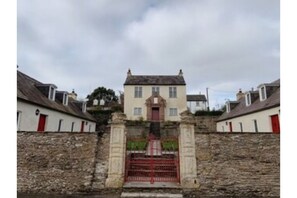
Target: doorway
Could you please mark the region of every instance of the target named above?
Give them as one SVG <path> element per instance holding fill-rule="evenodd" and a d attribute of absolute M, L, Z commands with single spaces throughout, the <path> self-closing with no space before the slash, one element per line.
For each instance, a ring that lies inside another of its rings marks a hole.
<path fill-rule="evenodd" d="M 47 116 L 43 114 L 40 114 L 38 125 L 37 131 L 40 132 L 44 132 L 45 130 L 46 118 Z"/>
<path fill-rule="evenodd" d="M 159 107 L 152 107 L 152 121 L 159 121 L 160 120 L 159 111 Z"/>
<path fill-rule="evenodd" d="M 272 132 L 274 133 L 278 133 L 276 134 L 280 133 L 280 128 L 279 119 L 278 115 L 272 115 L 271 118 L 272 128 Z"/>

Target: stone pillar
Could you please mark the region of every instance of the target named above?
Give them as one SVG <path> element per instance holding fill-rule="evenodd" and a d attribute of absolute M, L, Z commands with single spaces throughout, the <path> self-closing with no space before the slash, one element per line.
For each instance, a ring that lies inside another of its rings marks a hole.
<path fill-rule="evenodd" d="M 125 163 L 126 142 L 125 125 L 125 121 L 126 117 L 124 113 L 116 112 L 112 114 L 111 130 L 110 139 L 109 159 L 108 176 L 108 177 L 106 181 L 106 187 L 113 188 L 122 188 L 122 187 L 124 183 Z"/>
<path fill-rule="evenodd" d="M 195 120 L 193 114 L 192 115 L 189 111 L 185 111 L 180 114 L 181 116 L 180 128 L 179 135 L 179 145 L 180 167 L 180 178 L 181 184 L 183 188 L 198 188 L 200 185 L 197 178 L 196 152 L 195 147 L 195 141 L 194 130 Z"/>

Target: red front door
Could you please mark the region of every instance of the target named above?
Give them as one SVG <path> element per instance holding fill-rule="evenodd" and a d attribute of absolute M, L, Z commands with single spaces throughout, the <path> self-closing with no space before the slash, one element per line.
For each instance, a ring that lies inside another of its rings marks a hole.
<path fill-rule="evenodd" d="M 81 128 L 80 132 L 84 132 L 84 121 L 82 121 L 81 124 Z"/>
<path fill-rule="evenodd" d="M 157 107 L 158 108 L 154 107 L 152 109 L 152 121 L 159 121 L 159 108 Z"/>
<path fill-rule="evenodd" d="M 47 115 L 40 114 L 38 126 L 37 130 L 38 132 L 42 132 L 45 131 L 46 116 Z"/>
<path fill-rule="evenodd" d="M 279 119 L 278 115 L 273 115 L 272 117 L 271 115 L 272 130 L 273 133 L 280 133 L 280 128 Z"/>

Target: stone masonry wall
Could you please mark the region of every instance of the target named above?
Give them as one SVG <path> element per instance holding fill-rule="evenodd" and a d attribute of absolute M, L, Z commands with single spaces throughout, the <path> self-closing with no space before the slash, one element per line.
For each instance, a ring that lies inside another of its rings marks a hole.
<path fill-rule="evenodd" d="M 258 196 L 263 197 L 280 196 L 280 136 L 272 134 L 246 133 L 198 133 L 195 138 L 196 140 L 197 174 L 201 186 L 196 193 L 211 196 L 231 196 L 254 197 Z"/>
<path fill-rule="evenodd" d="M 94 133 L 53 133 L 19 132 L 17 135 L 17 191 L 24 193 L 75 193 L 106 190 L 105 185 L 108 170 L 109 140 L 110 133 L 104 133 L 101 137 Z M 195 133 L 197 168 L 197 176 L 200 186 L 196 189 L 188 190 L 184 189 L 184 195 L 191 197 L 211 196 L 262 197 L 269 197 L 274 196 L 279 197 L 280 193 L 280 136 L 268 133 L 228 133 L 204 132 L 202 133 Z"/>
<path fill-rule="evenodd" d="M 219 116 L 195 116 L 195 133 L 204 132 L 215 132 L 216 130 L 216 121 Z"/>
<path fill-rule="evenodd" d="M 108 165 L 108 152 L 98 152 L 98 148 L 102 151 L 104 151 L 104 145 L 109 147 L 108 134 L 102 137 L 98 137 L 96 133 L 56 133 L 19 132 L 17 135 L 17 191 L 27 193 L 66 193 L 87 192 L 93 190 L 95 186 L 99 188 L 103 186 L 98 182 L 98 178 L 104 183 L 107 170 L 106 166 Z M 100 148 L 96 145 L 100 143 Z M 97 153 L 97 158 L 95 157 Z"/>

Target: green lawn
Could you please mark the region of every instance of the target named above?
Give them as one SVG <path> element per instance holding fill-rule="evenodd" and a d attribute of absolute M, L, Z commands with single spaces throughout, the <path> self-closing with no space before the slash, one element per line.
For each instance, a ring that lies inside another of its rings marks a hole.
<path fill-rule="evenodd" d="M 169 151 L 177 151 L 178 149 L 178 142 L 174 140 L 164 140 L 166 141 L 162 141 L 162 150 Z"/>
<path fill-rule="evenodd" d="M 147 145 L 147 141 L 145 140 L 128 140 L 127 143 L 127 150 L 145 150 Z"/>

